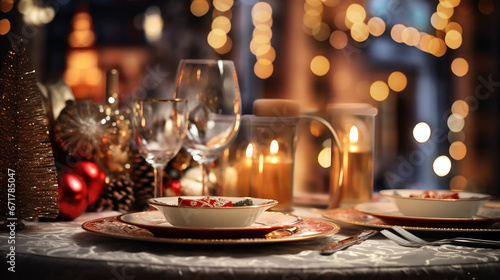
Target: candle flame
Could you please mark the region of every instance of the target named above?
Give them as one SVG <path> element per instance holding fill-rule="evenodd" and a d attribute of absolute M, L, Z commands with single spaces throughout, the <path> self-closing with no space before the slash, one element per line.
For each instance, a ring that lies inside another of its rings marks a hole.
<path fill-rule="evenodd" d="M 271 155 L 275 155 L 277 154 L 279 150 L 279 146 L 277 141 L 275 140 L 273 140 L 270 145 L 270 153 Z"/>
<path fill-rule="evenodd" d="M 252 158 L 253 152 L 253 146 L 252 144 L 248 144 L 246 151 L 246 157 L 248 158 Z"/>
<path fill-rule="evenodd" d="M 349 137 L 349 141 L 352 143 L 357 143 L 359 138 L 359 135 L 358 130 L 356 126 L 352 126 L 350 130 Z"/>

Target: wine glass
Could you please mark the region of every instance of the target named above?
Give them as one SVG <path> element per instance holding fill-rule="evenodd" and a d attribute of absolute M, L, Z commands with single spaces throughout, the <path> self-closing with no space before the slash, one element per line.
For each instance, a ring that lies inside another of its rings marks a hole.
<path fill-rule="evenodd" d="M 157 100 L 151 99 L 136 100 L 134 104 L 134 120 L 135 138 L 138 150 L 141 155 L 154 169 L 154 197 L 163 197 L 163 185 L 162 181 L 163 175 L 163 170 L 166 165 L 181 149 L 186 132 L 187 126 L 187 101 L 182 99 Z"/>
<path fill-rule="evenodd" d="M 202 195 L 217 194 L 218 190 L 209 190 L 209 182 L 210 167 L 221 152 L 228 147 L 235 137 L 239 128 L 241 113 L 241 106 L 240 91 L 233 61 L 204 59 L 200 60 L 189 59 L 191 60 L 181 60 L 177 73 L 175 92 L 175 97 L 188 100 L 189 121 L 184 144 L 185 148 L 200 165 L 202 169 Z"/>

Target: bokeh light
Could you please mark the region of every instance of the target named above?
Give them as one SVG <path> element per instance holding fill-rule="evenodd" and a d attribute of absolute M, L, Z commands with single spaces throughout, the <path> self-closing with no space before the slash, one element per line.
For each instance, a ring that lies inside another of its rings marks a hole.
<path fill-rule="evenodd" d="M 420 122 L 414 126 L 413 132 L 413 136 L 416 141 L 420 143 L 424 143 L 428 141 L 430 138 L 431 134 L 431 130 L 430 126 L 426 123 L 424 122 Z"/>
<path fill-rule="evenodd" d="M 459 141 L 456 141 L 452 143 L 449 148 L 449 153 L 452 158 L 456 160 L 461 160 L 465 158 L 467 152 L 467 148 L 465 144 L 463 142 Z"/>
<path fill-rule="evenodd" d="M 454 74 L 459 77 L 463 77 L 464 76 L 468 73 L 469 67 L 469 65 L 467 61 L 463 58 L 457 58 L 453 60 L 451 64 L 451 69 Z"/>
<path fill-rule="evenodd" d="M 387 84 L 383 81 L 375 81 L 370 87 L 370 95 L 374 100 L 378 101 L 382 101 L 386 99 L 388 97 L 389 93 L 389 88 Z"/>
<path fill-rule="evenodd" d="M 339 50 L 344 48 L 347 46 L 348 42 L 348 38 L 345 32 L 340 30 L 336 30 L 332 32 L 330 36 L 329 41 L 332 47 Z"/>
<path fill-rule="evenodd" d="M 318 162 L 321 167 L 325 168 L 329 168 L 331 165 L 331 148 L 327 147 L 325 147 L 319 152 L 318 157 Z"/>
<path fill-rule="evenodd" d="M 346 17 L 350 22 L 355 23 L 359 23 L 364 21 L 366 17 L 366 12 L 363 6 L 359 5 L 361 4 L 351 4 L 347 9 L 346 13 Z"/>
<path fill-rule="evenodd" d="M 311 60 L 310 67 L 311 71 L 316 75 L 319 76 L 323 76 L 327 74 L 330 69 L 330 64 L 327 58 L 323 56 L 320 55 L 315 57 Z"/>
<path fill-rule="evenodd" d="M 406 88 L 407 84 L 407 79 L 405 75 L 402 72 L 396 71 L 390 74 L 388 78 L 388 84 L 391 89 L 396 92 L 400 92 Z"/>
<path fill-rule="evenodd" d="M 368 30 L 371 35 L 376 36 L 380 36 L 385 32 L 386 26 L 385 22 L 380 18 L 378 17 L 374 17 L 370 18 L 367 24 Z"/>
<path fill-rule="evenodd" d="M 191 3 L 190 10 L 193 15 L 197 17 L 201 17 L 205 15 L 209 10 L 209 3 L 205 0 L 193 0 Z"/>
<path fill-rule="evenodd" d="M 459 175 L 455 175 L 450 181 L 450 189 L 453 191 L 465 191 L 467 187 L 468 182 L 465 176 Z"/>
<path fill-rule="evenodd" d="M 433 163 L 433 170 L 435 173 L 437 175 L 441 177 L 448 175 L 451 170 L 452 165 L 451 164 L 451 160 L 446 156 L 443 155 L 436 158 Z"/>
<path fill-rule="evenodd" d="M 448 128 L 453 132 L 459 132 L 464 128 L 465 124 L 464 117 L 459 114 L 453 113 L 448 117 L 447 122 Z"/>
<path fill-rule="evenodd" d="M 8 33 L 10 31 L 11 27 L 10 21 L 7 19 L 3 19 L 1 20 L 0 21 L 0 35 L 4 35 Z"/>
<path fill-rule="evenodd" d="M 469 107 L 467 103 L 463 100 L 456 100 L 452 105 L 451 109 L 452 113 L 458 114 L 462 116 L 463 118 L 467 117 L 467 116 L 469 112 Z"/>

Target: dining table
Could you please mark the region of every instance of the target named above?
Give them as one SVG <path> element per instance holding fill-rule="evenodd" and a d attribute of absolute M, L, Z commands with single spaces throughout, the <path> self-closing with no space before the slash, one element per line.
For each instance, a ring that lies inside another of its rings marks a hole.
<path fill-rule="evenodd" d="M 291 213 L 309 222 L 329 226 L 327 233 L 309 237 L 273 240 L 247 239 L 243 242 L 213 239 L 209 240 L 186 238 L 160 238 L 142 233 L 135 236 L 133 232 L 143 230 L 122 222 L 116 218 L 124 213 L 111 211 L 99 212 L 87 212 L 72 221 L 49 220 L 25 223 L 25 228 L 1 233 L 0 250 L 4 259 L 1 266 L 0 279 L 89 279 L 93 280 L 172 279 L 281 279 L 286 280 L 344 279 L 497 279 L 500 274 L 500 249 L 451 245 L 408 247 L 401 246 L 378 233 L 362 242 L 329 255 L 319 254 L 323 247 L 358 233 L 367 228 L 378 230 L 388 226 L 352 218 L 353 213 L 359 218 L 367 218 L 351 208 L 326 209 L 322 207 L 303 205 L 296 205 Z M 413 232 L 430 239 L 454 236 L 472 236 L 500 240 L 500 229 L 477 230 L 441 229 L 424 228 Z M 110 224 L 119 226 L 109 229 Z M 132 232 L 119 232 L 125 229 Z"/>

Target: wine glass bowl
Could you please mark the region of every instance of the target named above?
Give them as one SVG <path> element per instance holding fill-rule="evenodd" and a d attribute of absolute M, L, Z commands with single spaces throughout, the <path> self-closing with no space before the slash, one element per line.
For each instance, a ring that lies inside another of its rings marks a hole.
<path fill-rule="evenodd" d="M 159 100 L 149 99 L 143 100 L 136 100 L 134 104 L 134 120 L 135 138 L 138 150 L 141 155 L 148 163 L 152 165 L 155 171 L 155 186 L 154 197 L 163 197 L 162 176 L 163 169 L 166 165 L 181 149 L 186 132 L 187 126 L 187 101 L 180 99 Z"/>
<path fill-rule="evenodd" d="M 195 60 L 181 60 L 177 74 L 175 92 L 175 97 L 188 100 L 189 121 L 184 144 L 185 148 L 202 167 L 202 181 L 203 185 L 202 190 L 203 194 L 209 194 L 208 177 L 210 170 L 210 166 L 224 149 L 228 147 L 234 139 L 239 128 L 241 113 L 241 103 L 239 87 L 235 68 L 232 61 L 224 60 Z"/>

